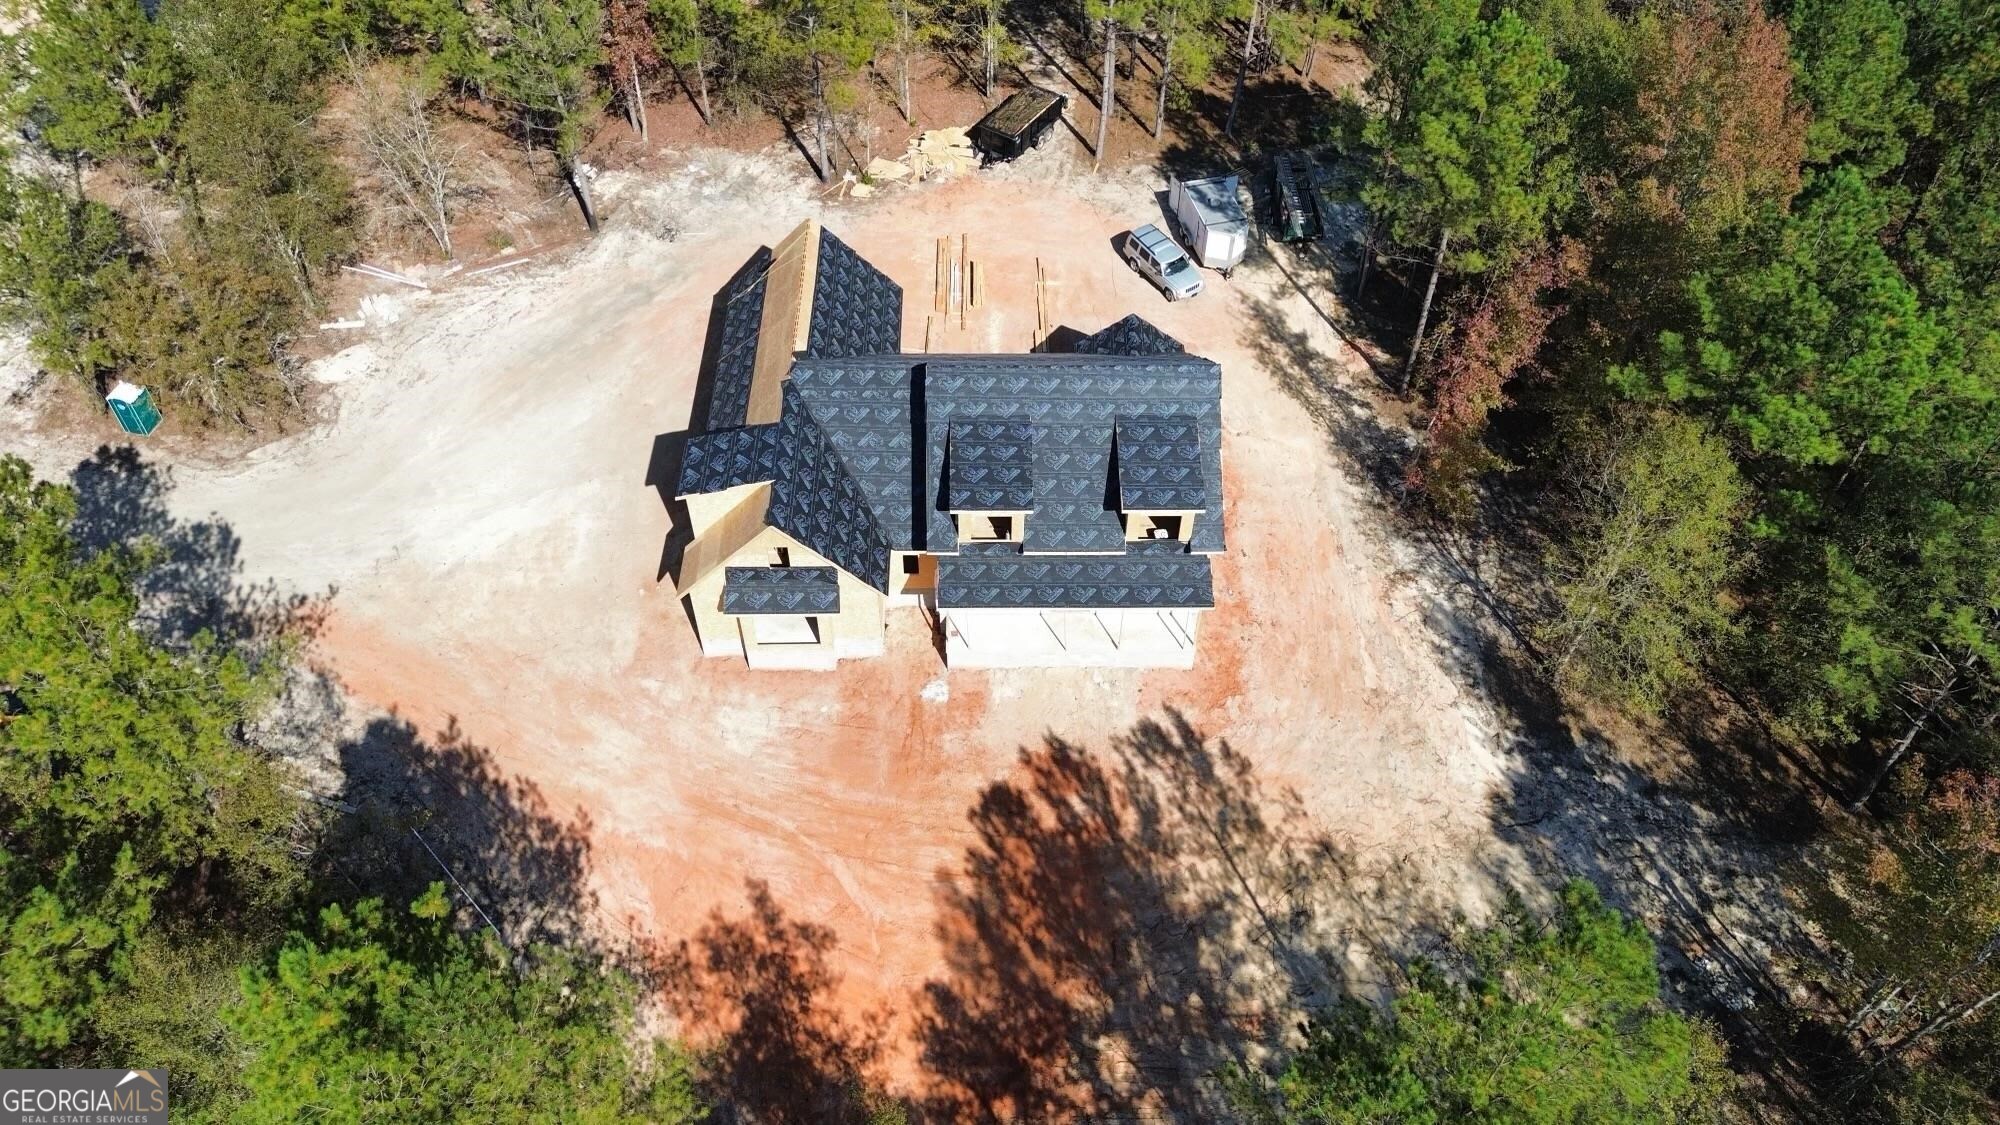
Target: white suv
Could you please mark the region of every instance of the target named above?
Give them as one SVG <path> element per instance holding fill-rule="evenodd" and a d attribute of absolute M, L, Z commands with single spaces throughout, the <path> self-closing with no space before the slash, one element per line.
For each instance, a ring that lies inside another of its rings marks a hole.
<path fill-rule="evenodd" d="M 1129 233 L 1124 241 L 1124 256 L 1134 269 L 1158 287 L 1169 301 L 1192 297 L 1202 292 L 1203 283 L 1194 265 L 1178 245 L 1156 225 L 1147 224 Z"/>

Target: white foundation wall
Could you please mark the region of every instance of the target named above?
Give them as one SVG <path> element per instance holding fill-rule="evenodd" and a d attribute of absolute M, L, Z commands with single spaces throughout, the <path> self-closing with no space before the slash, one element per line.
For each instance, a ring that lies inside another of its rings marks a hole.
<path fill-rule="evenodd" d="M 1196 654 L 1196 636 L 1202 609 L 1065 610 L 1005 609 L 947 609 L 940 611 L 945 634 L 947 663 L 954 667 L 1145 667 L 1192 668 Z"/>

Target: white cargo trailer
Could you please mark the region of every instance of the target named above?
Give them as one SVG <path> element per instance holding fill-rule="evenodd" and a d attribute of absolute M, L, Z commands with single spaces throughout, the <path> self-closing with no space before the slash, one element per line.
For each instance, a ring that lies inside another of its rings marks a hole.
<path fill-rule="evenodd" d="M 1220 271 L 1226 276 L 1244 257 L 1247 247 L 1249 224 L 1240 199 L 1238 177 L 1234 174 L 1189 181 L 1172 180 L 1169 187 L 1168 204 L 1176 226 L 1176 234 L 1202 266 Z"/>

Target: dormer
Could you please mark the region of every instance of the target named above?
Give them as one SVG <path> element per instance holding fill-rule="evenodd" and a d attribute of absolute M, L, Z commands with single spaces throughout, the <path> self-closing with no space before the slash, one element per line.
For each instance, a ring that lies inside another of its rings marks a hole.
<path fill-rule="evenodd" d="M 1206 513 L 1206 482 L 1202 467 L 1200 432 L 1197 420 L 1191 417 L 1136 417 L 1118 420 L 1115 429 L 1115 453 L 1119 503 L 1127 542 L 1160 541 L 1188 543 L 1192 538 L 1196 521 Z"/>
<path fill-rule="evenodd" d="M 1033 427 L 1025 422 L 954 422 L 949 426 L 945 460 L 945 507 L 953 514 L 960 544 L 988 542 L 1021 543 L 1035 503 L 1032 463 Z"/>

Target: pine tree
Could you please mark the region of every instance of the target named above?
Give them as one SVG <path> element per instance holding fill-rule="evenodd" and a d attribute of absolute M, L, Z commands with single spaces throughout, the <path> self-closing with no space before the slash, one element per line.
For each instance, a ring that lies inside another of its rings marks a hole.
<path fill-rule="evenodd" d="M 87 1035 L 98 1006 L 130 973 L 133 946 L 165 912 L 203 908 L 219 897 L 243 903 L 280 901 L 298 884 L 290 837 L 297 806 L 273 763 L 241 741 L 242 726 L 268 697 L 276 666 L 260 666 L 205 633 L 180 652 L 161 645 L 136 628 L 134 582 L 148 558 L 118 547 L 87 555 L 69 533 L 77 503 L 68 489 L 34 481 L 25 462 L 0 457 L 0 701 L 0 942 L 0 1052 L 12 1066 L 50 1060 Z M 168 887 L 187 879 L 169 904 Z"/>
<path fill-rule="evenodd" d="M 317 93 L 315 59 L 305 44 L 284 39 L 266 0 L 178 0 L 166 13 L 189 72 L 180 134 L 193 189 L 185 194 L 199 221 L 188 225 L 189 236 L 212 254 L 247 252 L 256 257 L 261 271 L 287 277 L 304 309 L 319 307 L 314 279 L 353 246 L 354 207 L 347 176 L 329 156 L 325 139 L 315 128 L 322 106 Z"/>
<path fill-rule="evenodd" d="M 894 77 L 897 106 L 906 123 L 915 124 L 915 109 L 911 79 L 911 64 L 943 34 L 936 6 L 928 0 L 886 0 L 892 28 L 889 45 L 894 61 Z"/>
<path fill-rule="evenodd" d="M 1147 0 L 1144 13 L 1145 25 L 1154 38 L 1159 67 L 1151 134 L 1156 140 L 1162 138 L 1170 94 L 1177 83 L 1185 87 L 1198 88 L 1208 80 L 1221 45 L 1212 28 L 1221 10 L 1215 0 Z"/>
<path fill-rule="evenodd" d="M 132 252 L 120 217 L 108 207 L 92 201 L 78 201 L 44 182 L 0 173 L 0 311 L 28 328 L 30 346 L 43 366 L 72 375 L 92 385 L 111 362 L 102 332 L 102 310 L 113 265 L 128 260 Z"/>
<path fill-rule="evenodd" d="M 1358 1000 L 1349 1000 L 1308 1024 L 1306 1044 L 1278 1081 L 1281 1119 L 1361 1125 L 1390 1121 L 1419 1125 L 1467 1122 L 1557 1123 L 1607 1121 L 1669 1125 L 1721 1107 L 1729 1081 L 1719 1043 L 1709 1028 L 1664 1009 L 1652 941 L 1642 927 L 1605 905 L 1595 888 L 1578 880 L 1564 889 L 1554 916 L 1540 918 L 1515 898 L 1494 924 L 1456 935 L 1455 945 L 1473 969 L 1466 984 L 1419 960 L 1386 1019 Z M 1265 1119 L 1272 1109 L 1239 1072 L 1231 1090 L 1240 1106 Z"/>
<path fill-rule="evenodd" d="M 1575 191 L 1564 150 L 1568 134 L 1563 84 L 1566 72 L 1537 34 L 1510 10 L 1483 20 L 1476 0 L 1442 0 L 1438 3 L 1396 7 L 1378 37 L 1378 68 L 1370 80 L 1370 91 L 1389 108 L 1367 124 L 1364 139 L 1381 152 L 1381 168 L 1363 193 L 1399 245 L 1433 244 L 1432 264 L 1403 379 L 1405 389 L 1421 349 L 1438 281 L 1447 268 L 1478 273 L 1538 240 Z"/>
<path fill-rule="evenodd" d="M 1138 26 L 1145 16 L 1144 0 L 1085 0 L 1083 7 L 1086 22 L 1095 32 L 1101 45 L 1100 66 L 1099 114 L 1093 154 L 1094 165 L 1101 167 L 1108 142 L 1110 123 L 1116 111 L 1116 82 L 1119 32 L 1121 28 L 1130 30 Z"/>
<path fill-rule="evenodd" d="M 492 7 L 498 42 L 490 63 L 493 88 L 529 142 L 552 153 L 559 175 L 575 196 L 589 230 L 596 233 L 599 223 L 587 181 L 578 169 L 578 155 L 606 99 L 595 79 L 606 58 L 600 36 L 603 15 L 602 0 L 495 0 Z"/>
<path fill-rule="evenodd" d="M 170 37 L 143 0 L 49 0 L 37 6 L 37 14 L 22 34 L 26 79 L 19 92 L 17 110 L 41 120 L 43 140 L 58 153 L 86 155 L 100 159 L 148 158 L 155 174 L 166 177 L 174 173 L 176 114 L 186 77 Z"/>
<path fill-rule="evenodd" d="M 777 29 L 779 50 L 801 70 L 806 84 L 807 109 L 811 113 L 816 174 L 824 181 L 833 175 L 830 139 L 834 102 L 855 96 L 849 85 L 856 73 L 870 64 L 895 33 L 895 23 L 886 0 L 780 0 L 767 8 Z"/>
<path fill-rule="evenodd" d="M 1906 28 L 1902 6 L 1891 0 L 1803 0 L 1791 7 L 1789 22 L 1801 91 L 1813 106 L 1812 120 L 1807 132 L 1809 160 L 1823 164 L 1843 162 L 1869 177 L 1880 176 L 1902 163 L 1910 135 L 1926 130 L 1929 116 L 1907 75 Z"/>
<path fill-rule="evenodd" d="M 574 954 L 535 948 L 516 964 L 486 936 L 456 934 L 442 884 L 435 884 L 400 916 L 376 899 L 326 907 L 314 924 L 291 934 L 270 964 L 244 970 L 241 1001 L 224 1014 L 248 1058 L 242 1079 L 248 1097 L 230 1112 L 231 1120 L 280 1123 L 315 1117 L 335 1120 L 420 1122 L 555 1120 L 670 1125 L 700 1121 L 706 1112 L 694 1092 L 690 1062 L 666 1042 L 637 1039 L 634 1024 L 635 983 L 626 975 Z"/>

